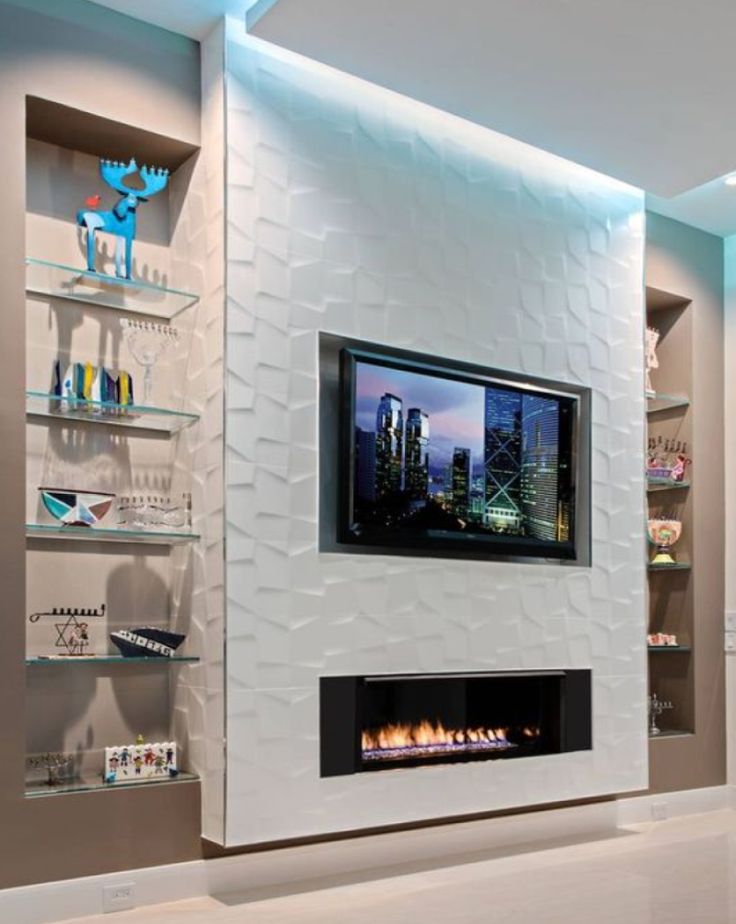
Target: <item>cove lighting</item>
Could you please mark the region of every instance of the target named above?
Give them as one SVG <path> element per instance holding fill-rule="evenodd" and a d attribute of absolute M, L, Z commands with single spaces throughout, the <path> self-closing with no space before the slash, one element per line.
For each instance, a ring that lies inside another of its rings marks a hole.
<path fill-rule="evenodd" d="M 724 181 L 725 185 L 730 186 L 736 186 L 736 172 L 727 176 Z"/>
<path fill-rule="evenodd" d="M 412 125 L 422 138 L 424 133 L 435 139 L 441 139 L 439 143 L 457 149 L 468 148 L 480 160 L 485 159 L 512 169 L 523 169 L 540 177 L 549 177 L 554 170 L 558 183 L 574 184 L 577 179 L 586 179 L 595 183 L 609 194 L 621 194 L 627 199 L 632 194 L 639 196 L 642 192 L 637 187 L 450 113 L 262 39 L 247 32 L 240 20 L 226 16 L 226 35 L 230 44 L 229 69 L 236 76 L 256 73 L 263 68 L 278 78 L 279 85 L 324 101 L 329 100 L 334 111 L 365 107 L 366 112 L 381 113 L 383 119 L 396 125 Z M 254 12 L 261 8 L 261 1 L 253 5 Z M 267 5 L 271 0 L 261 0 Z"/>

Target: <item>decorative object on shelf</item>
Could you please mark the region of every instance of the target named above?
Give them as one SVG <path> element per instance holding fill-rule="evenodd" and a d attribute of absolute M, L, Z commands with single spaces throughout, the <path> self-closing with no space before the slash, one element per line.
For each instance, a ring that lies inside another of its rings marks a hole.
<path fill-rule="evenodd" d="M 656 353 L 657 344 L 660 338 L 660 334 L 658 330 L 652 327 L 647 327 L 645 339 L 646 385 L 646 395 L 652 397 L 656 394 L 651 381 L 651 371 L 660 367 Z"/>
<path fill-rule="evenodd" d="M 54 395 L 73 402 L 75 409 L 86 402 L 108 403 L 120 405 L 132 405 L 134 401 L 132 376 L 123 369 L 116 374 L 103 367 L 96 367 L 89 363 L 73 363 L 62 372 L 61 362 L 57 360 L 54 364 L 54 382 L 52 391 Z M 103 410 L 93 406 L 92 410 Z"/>
<path fill-rule="evenodd" d="M 151 401 L 153 384 L 153 369 L 163 353 L 179 341 L 180 334 L 177 328 L 172 326 L 121 318 L 120 323 L 131 353 L 134 358 L 144 369 L 144 387 L 143 404 L 147 405 Z"/>
<path fill-rule="evenodd" d="M 85 527 L 92 527 L 102 520 L 110 509 L 116 496 L 114 493 L 81 491 L 70 489 L 45 487 L 38 487 L 45 509 L 56 519 L 66 526 Z"/>
<path fill-rule="evenodd" d="M 120 496 L 117 506 L 117 522 L 120 527 L 138 529 L 192 529 L 192 502 L 191 493 L 186 492 L 173 500 L 169 497 L 152 495 Z"/>
<path fill-rule="evenodd" d="M 104 617 L 106 609 L 104 602 L 99 608 L 92 609 L 70 608 L 54 608 L 49 612 L 37 612 L 30 615 L 29 619 L 30 623 L 36 623 L 43 617 L 49 616 L 65 620 L 54 624 L 57 634 L 54 648 L 60 648 L 65 650 L 67 654 L 60 657 L 71 656 L 75 657 L 86 656 L 90 645 L 89 626 L 89 620 Z"/>
<path fill-rule="evenodd" d="M 677 636 L 674 634 L 668 634 L 659 632 L 647 635 L 647 640 L 649 648 L 674 647 L 679 647 Z"/>
<path fill-rule="evenodd" d="M 169 170 L 144 166 L 140 170 L 132 157 L 128 164 L 104 159 L 100 159 L 100 173 L 103 180 L 122 197 L 110 211 L 89 208 L 89 201 L 95 201 L 91 197 L 86 200 L 87 208 L 79 210 L 77 214 L 77 224 L 87 230 L 87 267 L 90 272 L 95 272 L 95 240 L 97 231 L 102 231 L 116 236 L 115 268 L 117 277 L 132 279 L 132 245 L 136 232 L 136 213 L 139 203 L 148 201 L 150 197 L 162 191 L 168 184 Z M 126 184 L 125 179 L 137 173 L 144 184 L 143 189 L 136 189 Z M 123 265 L 123 248 L 124 252 L 124 270 Z"/>
<path fill-rule="evenodd" d="M 124 657 L 149 657 L 172 658 L 176 651 L 185 640 L 186 635 L 173 632 L 154 627 L 145 626 L 119 630 L 110 634 L 110 638 Z"/>
<path fill-rule="evenodd" d="M 103 778 L 106 783 L 137 782 L 159 781 L 165 777 L 173 778 L 178 775 L 177 754 L 177 746 L 175 742 L 146 742 L 139 734 L 135 744 L 106 747 Z"/>
<path fill-rule="evenodd" d="M 43 770 L 47 773 L 45 784 L 51 787 L 60 785 L 64 782 L 64 778 L 73 765 L 73 759 L 72 755 L 56 752 L 47 752 L 42 754 L 27 756 L 26 761 L 27 769 L 31 771 Z"/>
<path fill-rule="evenodd" d="M 660 437 L 649 437 L 647 461 L 647 479 L 653 483 L 672 482 L 679 483 L 684 480 L 686 470 L 692 461 L 687 455 L 687 444 L 680 441 L 670 440 L 664 440 Z"/>
<path fill-rule="evenodd" d="M 647 521 L 649 539 L 656 547 L 655 555 L 650 564 L 664 565 L 676 563 L 671 548 L 680 538 L 682 531 L 682 523 L 678 520 L 666 517 L 652 518 Z"/>
<path fill-rule="evenodd" d="M 649 736 L 656 736 L 661 734 L 661 729 L 657 726 L 657 721 L 665 711 L 673 709 L 673 704 L 668 701 L 664 701 L 658 698 L 657 694 L 653 693 L 648 699 L 649 713 Z"/>

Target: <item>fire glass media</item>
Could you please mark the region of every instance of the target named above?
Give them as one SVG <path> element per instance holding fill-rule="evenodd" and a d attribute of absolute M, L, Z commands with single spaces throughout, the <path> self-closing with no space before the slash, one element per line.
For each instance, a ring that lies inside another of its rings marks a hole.
<path fill-rule="evenodd" d="M 510 759 L 591 749 L 591 674 L 589 670 L 551 670 L 534 672 L 398 675 L 355 677 L 326 677 L 321 679 L 321 752 L 323 776 L 453 762 Z"/>
<path fill-rule="evenodd" d="M 341 350 L 341 440 L 339 469 L 341 497 L 338 533 L 341 542 L 392 549 L 436 549 L 458 554 L 508 555 L 576 560 L 579 556 L 576 529 L 581 401 L 578 392 L 557 383 L 529 383 L 489 369 L 448 361 L 434 363 L 405 351 L 376 352 L 346 347 Z"/>

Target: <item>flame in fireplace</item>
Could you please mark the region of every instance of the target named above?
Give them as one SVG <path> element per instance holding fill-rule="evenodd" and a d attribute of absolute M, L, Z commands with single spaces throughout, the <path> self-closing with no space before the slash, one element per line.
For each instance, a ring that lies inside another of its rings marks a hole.
<path fill-rule="evenodd" d="M 403 757 L 431 756 L 461 751 L 496 751 L 518 747 L 508 739 L 509 728 L 446 728 L 442 723 L 424 720 L 415 724 L 389 724 L 377 729 L 366 730 L 362 734 L 362 750 L 364 759 L 395 759 Z M 535 738 L 539 736 L 539 728 L 525 727 L 519 731 L 523 738 Z"/>

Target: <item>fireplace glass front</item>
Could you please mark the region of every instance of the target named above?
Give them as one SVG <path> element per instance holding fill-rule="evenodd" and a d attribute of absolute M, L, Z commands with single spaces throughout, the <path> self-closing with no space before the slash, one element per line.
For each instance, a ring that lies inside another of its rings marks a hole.
<path fill-rule="evenodd" d="M 443 763 L 522 758 L 591 748 L 590 670 L 529 672 L 401 675 L 321 678 L 321 750 L 323 776 Z"/>

